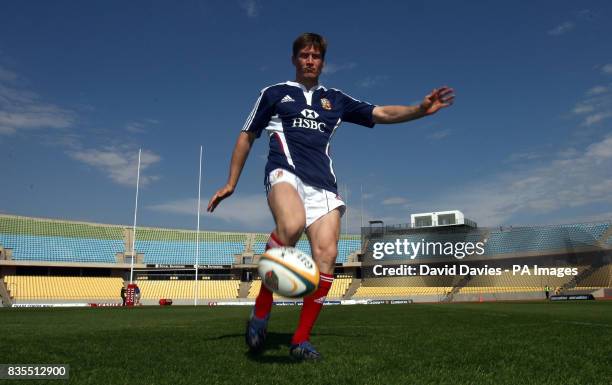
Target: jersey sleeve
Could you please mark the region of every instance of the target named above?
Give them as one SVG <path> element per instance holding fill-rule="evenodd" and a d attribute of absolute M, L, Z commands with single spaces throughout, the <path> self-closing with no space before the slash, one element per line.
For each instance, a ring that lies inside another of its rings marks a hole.
<path fill-rule="evenodd" d="M 342 120 L 348 122 L 372 128 L 375 124 L 373 117 L 373 110 L 375 105 L 358 100 L 338 90 L 338 98 L 340 99 L 343 110 L 342 115 Z"/>
<path fill-rule="evenodd" d="M 267 127 L 273 114 L 274 108 L 274 104 L 269 91 L 266 87 L 260 93 L 259 97 L 256 102 L 243 127 L 242 131 L 255 133 L 257 138 L 259 138 L 264 128 Z"/>

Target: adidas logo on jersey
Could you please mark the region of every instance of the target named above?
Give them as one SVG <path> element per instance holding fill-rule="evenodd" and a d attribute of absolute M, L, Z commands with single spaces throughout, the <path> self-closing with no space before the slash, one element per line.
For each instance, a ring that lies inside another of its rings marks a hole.
<path fill-rule="evenodd" d="M 288 95 L 286 95 L 281 101 L 281 103 L 291 102 L 295 102 L 295 100 Z"/>

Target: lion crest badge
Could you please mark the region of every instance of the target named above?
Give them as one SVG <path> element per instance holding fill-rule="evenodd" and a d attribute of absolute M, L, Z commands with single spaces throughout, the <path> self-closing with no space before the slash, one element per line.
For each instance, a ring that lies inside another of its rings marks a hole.
<path fill-rule="evenodd" d="M 321 101 L 322 108 L 326 110 L 331 110 L 332 108 L 332 106 L 330 102 L 327 98 L 322 98 Z"/>

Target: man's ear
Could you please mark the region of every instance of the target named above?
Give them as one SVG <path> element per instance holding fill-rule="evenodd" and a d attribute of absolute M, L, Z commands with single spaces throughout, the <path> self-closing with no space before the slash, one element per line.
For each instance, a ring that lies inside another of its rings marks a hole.
<path fill-rule="evenodd" d="M 293 65 L 297 67 L 297 64 L 295 56 L 292 55 L 291 57 L 291 61 Z"/>

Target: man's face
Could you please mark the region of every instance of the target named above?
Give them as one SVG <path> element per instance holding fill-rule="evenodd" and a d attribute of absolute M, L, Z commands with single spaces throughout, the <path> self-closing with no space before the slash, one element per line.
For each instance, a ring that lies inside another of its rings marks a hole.
<path fill-rule="evenodd" d="M 324 61 L 321 54 L 320 50 L 312 45 L 301 49 L 298 53 L 297 56 L 292 58 L 293 64 L 295 65 L 298 78 L 312 79 L 317 80 L 321 73 L 324 65 Z"/>

